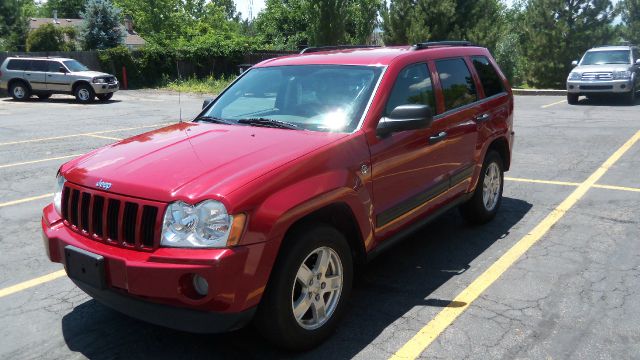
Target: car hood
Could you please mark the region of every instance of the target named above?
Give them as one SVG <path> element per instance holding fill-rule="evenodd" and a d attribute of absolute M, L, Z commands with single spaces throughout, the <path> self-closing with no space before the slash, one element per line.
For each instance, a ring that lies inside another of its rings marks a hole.
<path fill-rule="evenodd" d="M 69 162 L 62 167 L 61 172 L 68 181 L 97 190 L 96 184 L 101 181 L 113 184 L 108 191 L 119 194 L 166 202 L 178 200 L 197 202 L 211 196 L 222 198 L 231 192 L 297 158 L 346 136 L 347 134 L 292 130 L 246 126 L 225 125 L 202 123 L 181 123 L 132 137 L 99 149 Z"/>
<path fill-rule="evenodd" d="M 90 78 L 98 77 L 113 76 L 113 75 L 106 73 L 94 71 L 82 71 L 80 72 L 72 72 L 71 75 L 76 76 L 78 76 Z"/>
<path fill-rule="evenodd" d="M 602 65 L 581 65 L 576 67 L 571 71 L 578 72 L 605 72 L 622 71 L 629 70 L 632 66 L 629 64 L 606 64 Z"/>

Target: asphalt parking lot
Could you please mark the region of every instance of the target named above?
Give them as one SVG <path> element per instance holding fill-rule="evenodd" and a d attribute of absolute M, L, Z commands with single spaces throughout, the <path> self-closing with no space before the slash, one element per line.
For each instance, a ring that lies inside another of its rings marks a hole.
<path fill-rule="evenodd" d="M 302 354 L 283 353 L 270 347 L 250 328 L 223 335 L 192 335 L 136 321 L 100 305 L 74 286 L 61 272 L 62 266 L 48 262 L 41 243 L 40 210 L 51 201 L 56 170 L 63 162 L 98 147 L 179 120 L 178 94 L 150 91 L 120 91 L 108 104 L 76 105 L 71 97 L 55 96 L 48 101 L 15 102 L 0 98 L 0 359 L 225 358 L 387 359 L 417 356 L 430 359 L 497 358 L 544 359 L 624 359 L 640 357 L 640 135 L 640 101 L 633 107 L 610 100 L 582 100 L 579 106 L 570 106 L 560 96 L 516 97 L 516 140 L 511 171 L 506 174 L 503 205 L 496 219 L 488 225 L 473 228 L 465 224 L 456 211 L 449 212 L 370 264 L 356 285 L 348 313 L 335 335 L 318 349 Z M 187 120 L 199 111 L 203 96 L 181 95 L 182 117 Z"/>

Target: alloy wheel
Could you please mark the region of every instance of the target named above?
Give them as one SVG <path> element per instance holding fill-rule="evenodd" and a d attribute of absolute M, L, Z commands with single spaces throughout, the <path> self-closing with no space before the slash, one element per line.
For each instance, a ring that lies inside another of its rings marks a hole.
<path fill-rule="evenodd" d="M 500 195 L 501 181 L 502 181 L 498 164 L 492 161 L 486 169 L 484 178 L 483 187 L 483 203 L 486 210 L 491 211 L 495 208 L 499 200 Z"/>

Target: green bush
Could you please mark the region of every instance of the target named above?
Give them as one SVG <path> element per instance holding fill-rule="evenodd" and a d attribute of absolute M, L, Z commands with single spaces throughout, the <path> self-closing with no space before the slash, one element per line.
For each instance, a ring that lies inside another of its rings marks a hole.
<path fill-rule="evenodd" d="M 26 47 L 27 51 L 69 51 L 74 50 L 75 46 L 74 38 L 76 34 L 75 30 L 56 27 L 54 24 L 46 24 L 30 32 L 26 41 Z M 69 37 L 69 41 L 67 41 L 67 37 Z"/>

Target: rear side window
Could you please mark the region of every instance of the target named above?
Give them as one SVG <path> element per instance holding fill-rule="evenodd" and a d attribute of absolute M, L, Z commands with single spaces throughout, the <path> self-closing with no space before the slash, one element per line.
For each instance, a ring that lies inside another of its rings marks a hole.
<path fill-rule="evenodd" d="M 397 106 L 411 104 L 421 104 L 430 106 L 435 112 L 435 99 L 430 75 L 426 64 L 415 64 L 407 67 L 400 72 L 391 93 L 385 109 L 385 116 L 388 116 Z"/>
<path fill-rule="evenodd" d="M 486 57 L 482 56 L 477 56 L 472 58 L 473 64 L 479 76 L 486 97 L 490 97 L 504 92 L 504 86 L 501 79 L 498 75 L 496 70 Z"/>
<path fill-rule="evenodd" d="M 457 108 L 477 101 L 477 94 L 474 81 L 468 68 L 465 62 L 461 57 L 456 59 L 449 59 L 436 61 L 436 67 L 439 77 L 445 102 L 445 111 Z"/>
<path fill-rule="evenodd" d="M 8 61 L 7 68 L 9 70 L 18 70 L 25 71 L 27 67 L 29 62 L 28 60 L 18 59 L 13 59 Z"/>
<path fill-rule="evenodd" d="M 45 72 L 48 70 L 48 66 L 47 61 L 34 60 L 32 61 L 31 62 L 29 68 L 30 71 L 38 71 Z"/>

